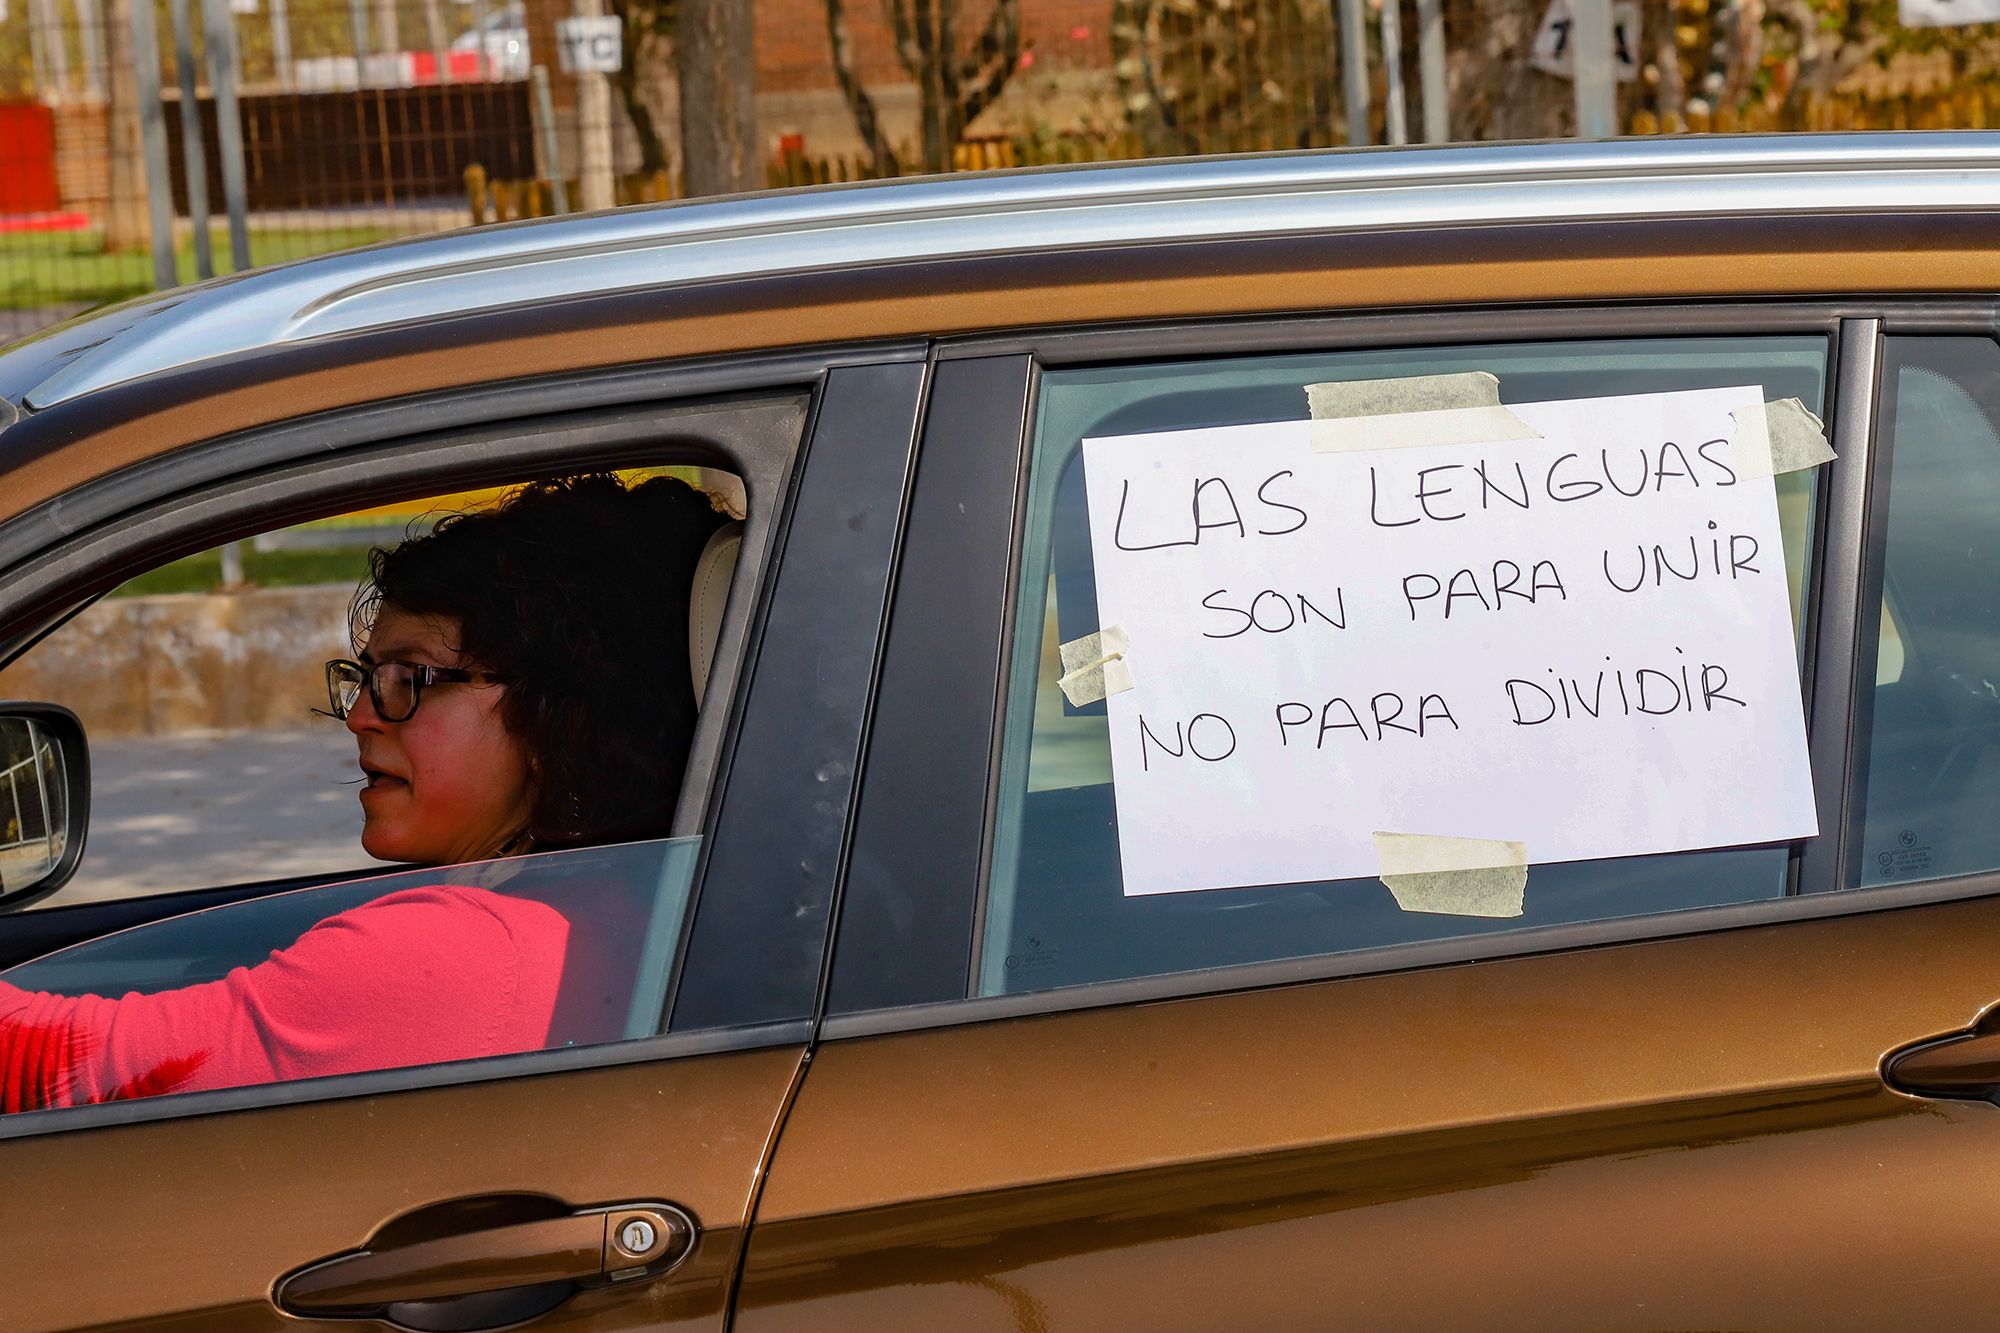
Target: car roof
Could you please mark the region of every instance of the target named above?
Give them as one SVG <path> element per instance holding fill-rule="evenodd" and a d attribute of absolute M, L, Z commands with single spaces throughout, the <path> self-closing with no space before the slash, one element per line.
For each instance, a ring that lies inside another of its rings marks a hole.
<path fill-rule="evenodd" d="M 637 290 L 664 292 L 737 279 L 803 277 L 951 259 L 1013 257 L 1028 260 L 1121 247 L 1256 237 L 1351 235 L 1443 226 L 1894 212 L 1979 212 L 2000 208 L 2000 133 L 1941 133 L 1691 137 L 1312 152 L 1148 161 L 874 182 L 625 209 L 439 234 L 299 261 L 149 298 L 69 329 L 33 357 L 47 368 L 27 384 L 0 359 L 0 380 L 31 409 L 49 408 L 116 385 L 244 353 L 451 317 Z"/>

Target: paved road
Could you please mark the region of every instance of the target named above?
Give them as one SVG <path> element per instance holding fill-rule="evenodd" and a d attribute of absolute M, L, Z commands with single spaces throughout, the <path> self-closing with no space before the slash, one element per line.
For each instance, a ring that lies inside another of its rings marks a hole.
<path fill-rule="evenodd" d="M 91 744 L 93 802 L 87 848 L 78 876 L 43 905 L 49 906 L 314 873 L 380 867 L 359 848 L 360 813 L 354 743 L 343 728 L 332 722 L 310 729 L 101 740 Z"/>

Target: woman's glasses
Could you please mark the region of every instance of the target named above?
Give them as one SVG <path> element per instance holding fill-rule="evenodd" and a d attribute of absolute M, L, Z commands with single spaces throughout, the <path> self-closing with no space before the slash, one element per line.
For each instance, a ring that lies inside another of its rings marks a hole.
<path fill-rule="evenodd" d="M 337 720 L 347 720 L 365 685 L 376 715 L 385 722 L 404 722 L 414 715 L 426 687 L 437 684 L 472 682 L 479 679 L 498 679 L 489 673 L 392 660 L 367 666 L 352 660 L 338 659 L 327 662 L 325 668 L 331 714 Z"/>

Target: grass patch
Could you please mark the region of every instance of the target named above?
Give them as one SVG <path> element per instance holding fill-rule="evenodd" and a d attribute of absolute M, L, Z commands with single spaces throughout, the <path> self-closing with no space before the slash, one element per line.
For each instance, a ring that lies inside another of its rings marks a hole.
<path fill-rule="evenodd" d="M 117 254 L 104 252 L 101 233 L 94 231 L 0 234 L 0 309 L 16 310 L 68 304 L 99 305 L 128 298 L 154 290 L 150 253 L 143 250 Z M 379 226 L 286 229 L 251 228 L 249 240 L 253 267 L 374 243 L 401 234 Z M 211 226 L 216 273 L 232 272 L 227 224 Z M 178 251 L 178 272 L 183 283 L 196 281 L 192 236 L 183 238 Z"/>
<path fill-rule="evenodd" d="M 246 542 L 243 548 L 245 578 L 260 587 L 283 587 L 329 584 L 357 585 L 367 572 L 367 548 L 257 552 Z M 115 597 L 177 593 L 209 593 L 222 583 L 220 550 L 210 550 L 155 568 L 123 584 L 108 595 Z"/>

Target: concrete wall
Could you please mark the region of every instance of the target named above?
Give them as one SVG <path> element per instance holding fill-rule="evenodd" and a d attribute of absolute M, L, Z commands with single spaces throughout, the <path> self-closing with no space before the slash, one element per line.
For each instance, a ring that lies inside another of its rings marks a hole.
<path fill-rule="evenodd" d="M 57 702 L 77 712 L 91 737 L 176 734 L 197 731 L 303 727 L 312 708 L 327 706 L 322 667 L 326 659 L 351 655 L 345 620 L 354 589 L 349 584 L 218 593 L 111 598 L 98 602 L 0 673 L 0 698 Z"/>

